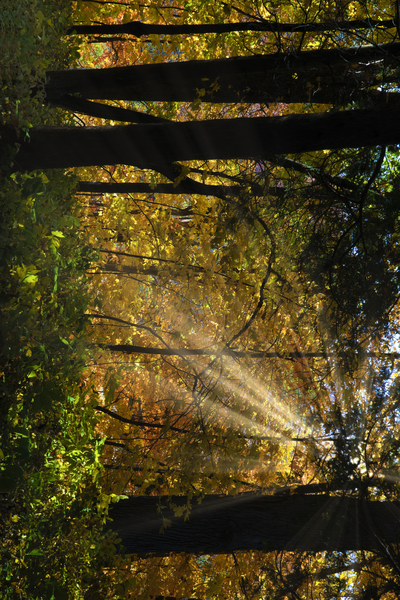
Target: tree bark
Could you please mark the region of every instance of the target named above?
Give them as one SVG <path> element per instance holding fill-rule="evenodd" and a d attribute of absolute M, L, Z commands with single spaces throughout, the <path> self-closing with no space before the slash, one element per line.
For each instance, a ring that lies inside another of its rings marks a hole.
<path fill-rule="evenodd" d="M 64 109 L 94 117 L 99 118 L 116 121 L 134 123 L 166 123 L 170 120 L 137 111 L 91 101 L 67 94 L 52 102 L 53 105 Z"/>
<path fill-rule="evenodd" d="M 250 350 L 240 351 L 233 348 L 226 347 L 219 350 L 215 348 L 172 348 L 144 347 L 135 345 L 123 344 L 99 344 L 98 347 L 107 349 L 113 352 L 121 352 L 125 354 L 145 354 L 171 356 L 225 356 L 238 357 L 261 358 L 274 358 L 292 360 L 303 358 L 342 358 L 346 357 L 346 353 L 322 352 L 318 351 L 314 352 L 302 352 L 296 351 L 284 352 L 264 352 L 261 350 Z M 396 359 L 400 358 L 400 353 L 392 352 L 387 353 L 369 352 L 360 353 L 360 358 L 379 358 Z"/>
<path fill-rule="evenodd" d="M 146 124 L 105 127 L 38 127 L 30 129 L 30 140 L 20 140 L 12 127 L 5 126 L 0 128 L 0 152 L 9 153 L 8 145 L 19 144 L 19 150 L 15 158 L 15 170 L 28 170 L 52 168 L 67 168 L 98 165 L 130 164 L 140 168 L 160 170 L 165 174 L 170 169 L 172 179 L 176 178 L 176 169 L 170 167 L 173 161 L 248 158 L 267 158 L 272 154 L 288 154 L 321 150 L 395 144 L 400 143 L 400 110 L 387 108 L 284 116 L 280 117 L 248 118 L 160 124 Z"/>
<path fill-rule="evenodd" d="M 110 509 L 110 516 L 113 520 L 107 527 L 117 533 L 127 553 L 165 555 L 171 552 L 181 552 L 205 554 L 223 554 L 241 550 L 288 551 L 347 551 L 380 549 L 382 544 L 398 543 L 400 536 L 400 523 L 396 515 L 400 507 L 400 502 L 366 502 L 347 497 L 336 497 L 321 495 L 291 496 L 287 497 L 259 496 L 250 493 L 233 497 L 206 496 L 200 505 L 193 505 L 188 521 L 184 521 L 184 517 L 175 517 L 173 511 L 168 508 L 168 501 L 166 497 L 133 496 L 119 502 Z M 183 497 L 172 497 L 171 501 L 178 506 L 185 506 L 187 499 Z M 163 518 L 170 520 L 172 524 L 162 532 Z"/>
<path fill-rule="evenodd" d="M 374 84 L 374 78 L 390 65 L 397 69 L 397 58 L 400 54 L 400 43 L 393 43 L 352 48 L 317 50 L 287 54 L 282 53 L 233 58 L 141 65 L 103 69 L 84 69 L 48 72 L 45 87 L 47 101 L 53 102 L 68 94 L 79 94 L 82 98 L 103 99 L 173 101 L 184 101 L 191 102 L 199 98 L 203 101 L 219 103 L 267 103 L 271 102 L 298 103 L 317 102 L 337 105 L 357 100 L 368 100 L 384 104 L 398 104 L 399 94 L 364 90 Z M 397 80 L 397 74 L 391 77 Z"/>
<path fill-rule="evenodd" d="M 135 182 L 123 183 L 125 182 L 96 182 L 80 181 L 78 185 L 78 193 L 107 194 L 132 194 L 136 193 L 157 194 L 195 194 L 219 197 L 237 195 L 244 189 L 239 185 L 228 186 L 224 185 L 213 185 L 195 181 L 187 178 L 180 184 L 175 185 L 171 183 L 159 184 L 155 185 L 149 183 Z M 270 195 L 283 196 L 285 191 L 284 188 L 269 188 L 265 191 L 262 186 L 249 182 L 246 187 L 251 189 L 252 195 L 259 196 L 263 196 L 267 190 Z"/>
<path fill-rule="evenodd" d="M 135 21 L 119 24 L 74 25 L 67 30 L 66 35 L 78 34 L 83 35 L 119 35 L 123 34 L 132 35 L 138 38 L 150 35 L 188 35 L 214 33 L 218 34 L 245 31 L 256 31 L 278 33 L 291 33 L 341 31 L 346 31 L 358 29 L 395 28 L 396 24 L 394 19 L 379 20 L 373 19 L 358 19 L 350 21 L 337 21 L 333 20 L 320 23 L 281 23 L 263 20 L 242 22 L 170 25 L 144 23 L 140 21 Z"/>

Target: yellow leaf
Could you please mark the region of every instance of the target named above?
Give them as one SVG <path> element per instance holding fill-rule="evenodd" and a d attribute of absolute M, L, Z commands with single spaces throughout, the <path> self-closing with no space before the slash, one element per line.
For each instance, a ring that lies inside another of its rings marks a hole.
<path fill-rule="evenodd" d="M 181 517 L 184 512 L 186 508 L 185 506 L 176 506 L 178 507 L 174 507 L 174 513 L 176 517 Z"/>

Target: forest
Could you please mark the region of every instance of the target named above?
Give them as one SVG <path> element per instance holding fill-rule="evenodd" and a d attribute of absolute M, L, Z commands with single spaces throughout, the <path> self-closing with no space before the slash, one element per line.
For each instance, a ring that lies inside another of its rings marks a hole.
<path fill-rule="evenodd" d="M 382 0 L 226 0 L 4 0 L 0 7 L 0 314 L 0 596 L 6 600 L 396 600 L 400 595 L 400 381 L 399 366 L 400 234 L 400 98 L 398 86 L 400 61 L 400 5 Z"/>

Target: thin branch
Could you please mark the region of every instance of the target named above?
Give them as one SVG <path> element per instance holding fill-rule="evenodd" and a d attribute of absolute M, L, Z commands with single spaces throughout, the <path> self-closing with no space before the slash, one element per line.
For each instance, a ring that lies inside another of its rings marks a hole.
<path fill-rule="evenodd" d="M 366 198 L 367 194 L 371 187 L 371 186 L 378 176 L 380 172 L 385 156 L 386 152 L 386 146 L 382 146 L 379 157 L 374 170 L 366 185 L 365 186 L 360 199 L 360 210 L 361 210 Z"/>
<path fill-rule="evenodd" d="M 337 176 L 333 176 L 317 168 L 283 156 L 276 156 L 267 156 L 267 161 L 290 170 L 303 173 L 317 180 L 319 180 L 323 183 L 328 182 L 333 185 L 342 188 L 354 191 L 358 191 L 359 187 L 358 185 L 345 178 Z M 369 190 L 373 195 L 381 200 L 384 200 L 384 196 L 373 190 Z M 352 200 L 355 202 L 354 197 Z"/>
<path fill-rule="evenodd" d="M 97 318 L 111 320 L 126 325 L 147 331 L 157 338 L 162 343 L 168 348 L 171 348 L 156 331 L 150 327 L 141 324 L 135 323 L 111 316 L 103 315 L 96 313 L 90 314 L 85 312 L 85 315 L 93 318 Z"/>
<path fill-rule="evenodd" d="M 121 122 L 138 123 L 164 123 L 171 122 L 170 120 L 133 110 L 109 105 L 67 94 L 57 99 L 49 100 L 49 104 L 65 109 L 94 117 Z"/>
<path fill-rule="evenodd" d="M 382 146 L 379 157 L 374 170 L 365 187 L 362 193 L 359 203 L 359 216 L 358 218 L 361 238 L 365 254 L 368 255 L 363 230 L 363 215 L 362 213 L 365 200 L 372 184 L 378 176 L 380 172 L 385 156 L 386 152 L 386 146 Z"/>
<path fill-rule="evenodd" d="M 121 422 L 139 426 L 139 427 L 143 427 L 163 429 L 166 431 L 170 430 L 181 433 L 189 433 L 189 431 L 184 429 L 179 428 L 172 426 L 167 426 L 162 424 L 146 422 L 142 420 L 139 420 L 126 418 L 102 406 L 98 405 L 94 409 L 102 412 L 115 419 Z"/>

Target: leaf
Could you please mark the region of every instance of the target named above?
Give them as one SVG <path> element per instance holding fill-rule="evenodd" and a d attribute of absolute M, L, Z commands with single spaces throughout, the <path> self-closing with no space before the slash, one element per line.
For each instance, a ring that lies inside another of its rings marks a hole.
<path fill-rule="evenodd" d="M 187 509 L 187 507 L 185 506 L 177 506 L 173 508 L 174 512 L 174 515 L 177 517 L 181 517 L 183 514 Z"/>
<path fill-rule="evenodd" d="M 43 556 L 44 554 L 44 552 L 38 548 L 36 548 L 26 554 L 28 556 Z"/>

